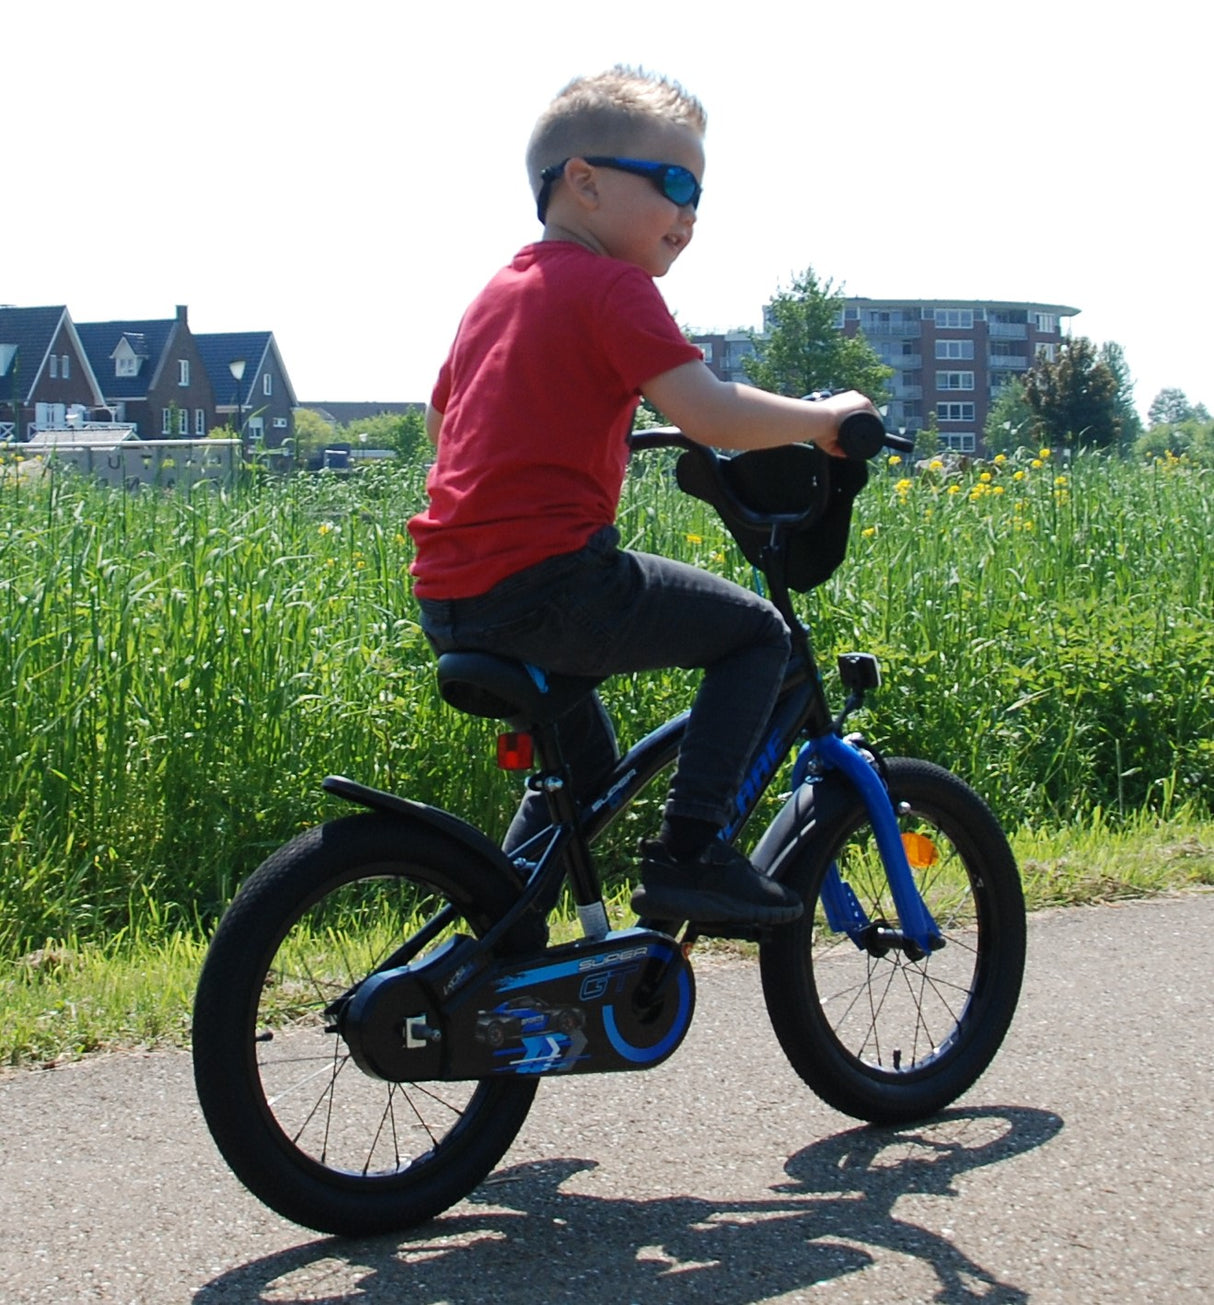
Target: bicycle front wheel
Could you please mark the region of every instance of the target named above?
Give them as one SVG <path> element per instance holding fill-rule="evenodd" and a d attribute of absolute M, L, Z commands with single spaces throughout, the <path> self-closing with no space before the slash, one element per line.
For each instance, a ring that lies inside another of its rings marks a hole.
<path fill-rule="evenodd" d="M 984 1072 L 1004 1038 L 1017 1004 L 1025 953 L 1025 914 L 1020 881 L 1008 840 L 987 805 L 961 780 L 929 762 L 894 758 L 887 763 L 888 784 L 918 890 L 945 939 L 945 947 L 920 958 L 870 939 L 863 944 L 829 927 L 821 898 L 828 873 L 837 869 L 873 925 L 897 928 L 897 916 L 866 808 L 850 785 L 822 785 L 825 796 L 815 803 L 812 828 L 802 831 L 803 848 L 780 879 L 803 895 L 807 908 L 798 923 L 775 930 L 760 950 L 765 1001 L 781 1046 L 793 1067 L 819 1096 L 841 1112 L 875 1123 L 904 1123 L 929 1116 L 955 1100 Z"/>
<path fill-rule="evenodd" d="M 482 935 L 508 908 L 519 890 L 504 873 L 453 841 L 378 813 L 329 822 L 295 839 L 268 859 L 245 884 L 216 930 L 201 976 L 195 1002 L 193 1040 L 196 1089 L 211 1133 L 235 1175 L 262 1201 L 289 1219 L 324 1232 L 359 1235 L 402 1229 L 434 1216 L 470 1192 L 501 1159 L 527 1116 L 537 1083 L 514 1077 L 466 1083 L 397 1083 L 375 1079 L 356 1067 L 327 1007 L 383 964 L 424 921 L 432 921 L 427 947 L 434 947 L 457 931 Z"/>

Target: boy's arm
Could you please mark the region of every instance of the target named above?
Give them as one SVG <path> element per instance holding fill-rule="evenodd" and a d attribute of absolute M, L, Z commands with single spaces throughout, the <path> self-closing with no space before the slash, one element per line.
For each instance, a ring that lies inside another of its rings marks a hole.
<path fill-rule="evenodd" d="M 691 439 L 710 446 L 731 449 L 754 449 L 799 442 L 813 442 L 829 453 L 842 455 L 836 438 L 841 419 L 856 411 L 877 412 L 868 399 L 852 390 L 812 403 L 773 394 L 747 385 L 719 380 L 704 363 L 697 361 L 684 364 L 649 380 L 641 389 L 645 397 Z"/>
<path fill-rule="evenodd" d="M 437 449 L 444 414 L 428 403 L 425 415 L 425 428 L 427 436 L 433 446 Z"/>

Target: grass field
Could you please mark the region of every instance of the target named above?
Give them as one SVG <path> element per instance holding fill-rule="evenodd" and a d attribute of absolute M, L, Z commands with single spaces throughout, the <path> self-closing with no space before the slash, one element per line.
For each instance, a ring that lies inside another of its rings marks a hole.
<path fill-rule="evenodd" d="M 250 486 L 231 496 L 117 493 L 65 476 L 30 479 L 0 472 L 0 966 L 38 985 L 69 957 L 164 954 L 187 973 L 209 925 L 238 883 L 277 843 L 338 809 L 318 790 L 324 774 L 338 771 L 468 815 L 492 834 L 500 833 L 518 796 L 518 786 L 491 766 L 491 729 L 441 705 L 433 685 L 432 659 L 414 621 L 405 521 L 423 498 L 420 470 L 302 478 Z M 880 466 L 857 503 L 848 562 L 803 604 L 825 666 L 847 649 L 879 654 L 886 682 L 857 723 L 885 752 L 928 756 L 967 778 L 995 807 L 1017 841 L 1041 900 L 1068 900 L 1067 846 L 1114 847 L 1118 838 L 1182 850 L 1159 858 L 1170 867 L 1161 885 L 1209 879 L 1206 833 L 1214 802 L 1214 624 L 1208 542 L 1214 532 L 1211 473 L 1176 460 L 1142 463 L 1028 454 L 982 468 Z M 625 543 L 722 570 L 748 583 L 749 569 L 708 509 L 678 493 L 662 455 L 649 455 L 629 484 L 619 517 Z M 626 740 L 686 705 L 688 680 L 681 672 L 620 679 L 604 693 Z M 621 831 L 607 856 L 617 891 L 628 869 L 625 853 L 654 812 L 652 804 Z"/>

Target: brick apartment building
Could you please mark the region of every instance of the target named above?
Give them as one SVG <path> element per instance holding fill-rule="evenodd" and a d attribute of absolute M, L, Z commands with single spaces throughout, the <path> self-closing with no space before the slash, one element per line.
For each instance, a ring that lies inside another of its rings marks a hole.
<path fill-rule="evenodd" d="M 887 425 L 913 433 L 926 427 L 934 414 L 942 446 L 967 453 L 981 450 L 982 434 L 991 401 L 1009 379 L 1026 371 L 1039 352 L 1052 358 L 1064 339 L 1063 322 L 1081 310 L 1061 305 L 1005 301 L 844 298 L 838 325 L 849 336 L 861 331 L 883 362 L 892 369 Z M 694 335 L 693 340 L 704 349 L 707 364 L 724 380 L 746 380 L 743 359 L 754 351 L 749 331 Z"/>

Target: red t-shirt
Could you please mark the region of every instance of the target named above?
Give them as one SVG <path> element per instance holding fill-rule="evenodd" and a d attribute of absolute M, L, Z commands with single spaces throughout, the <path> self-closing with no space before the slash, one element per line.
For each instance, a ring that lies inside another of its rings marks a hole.
<path fill-rule="evenodd" d="M 641 387 L 652 378 L 703 356 L 679 331 L 651 277 L 640 268 L 565 242 L 544 242 L 526 247 L 488 285 L 466 312 L 430 400 L 444 416 L 437 458 L 428 479 L 429 506 L 408 523 L 417 550 L 412 570 L 417 596 L 446 600 L 480 595 L 509 575 L 552 556 L 577 550 L 601 527 L 613 524 L 628 459 L 628 438 Z"/>

